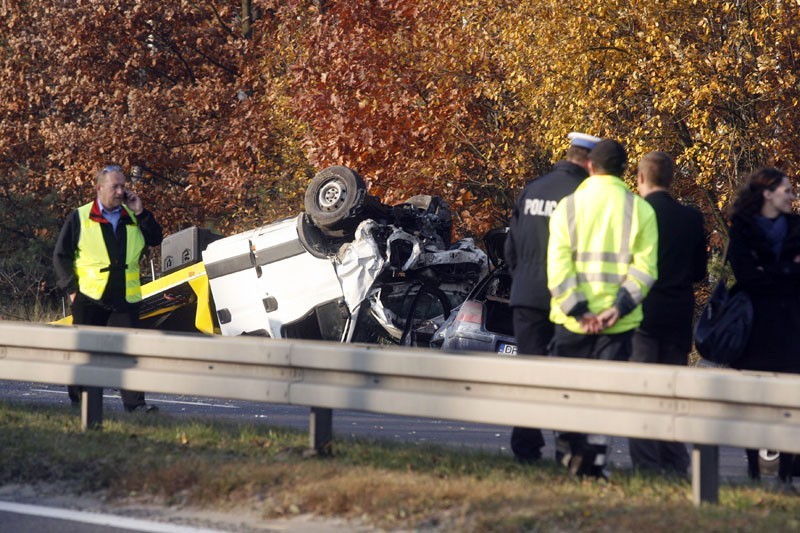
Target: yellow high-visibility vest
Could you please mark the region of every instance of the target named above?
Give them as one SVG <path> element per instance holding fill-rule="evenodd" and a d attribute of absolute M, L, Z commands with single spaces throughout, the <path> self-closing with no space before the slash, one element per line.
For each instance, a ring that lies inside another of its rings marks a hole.
<path fill-rule="evenodd" d="M 601 333 L 606 334 L 620 333 L 636 328 L 643 319 L 641 303 L 657 278 L 658 229 L 654 210 L 645 200 L 629 191 L 621 179 L 608 175 L 596 175 L 588 178 L 569 196 L 560 201 L 551 218 L 547 265 L 548 284 L 551 294 L 550 320 L 575 333 L 584 333 L 577 319 L 566 314 L 580 302 L 587 302 L 590 313 L 598 313 L 613 305 L 620 287 L 624 287 L 637 305 L 632 312 L 620 318 L 617 323 Z"/>
<path fill-rule="evenodd" d="M 90 215 L 94 201 L 78 209 L 80 224 L 80 236 L 74 262 L 74 266 L 80 292 L 96 300 L 100 300 L 109 280 L 111 262 L 103 236 L 101 223 L 91 220 Z M 123 205 L 135 224 L 126 224 L 125 289 L 125 300 L 131 303 L 139 302 L 142 298 L 140 281 L 139 260 L 145 245 L 144 237 L 137 224 L 135 214 Z"/>

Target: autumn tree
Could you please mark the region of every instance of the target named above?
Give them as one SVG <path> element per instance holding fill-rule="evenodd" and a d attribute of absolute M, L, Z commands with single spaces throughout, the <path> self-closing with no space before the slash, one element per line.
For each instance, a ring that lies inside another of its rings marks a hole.
<path fill-rule="evenodd" d="M 74 206 L 90 196 L 92 172 L 107 162 L 119 162 L 129 170 L 138 169 L 145 179 L 139 184 L 149 195 L 169 229 L 200 223 L 211 223 L 225 229 L 236 227 L 231 215 L 267 220 L 283 210 L 278 207 L 263 214 L 265 199 L 281 203 L 298 193 L 292 189 L 294 173 L 308 174 L 298 143 L 297 128 L 281 110 L 262 73 L 263 53 L 271 48 L 262 44 L 270 24 L 254 25 L 251 39 L 244 38 L 239 30 L 235 3 L 152 2 L 123 0 L 86 2 L 66 5 L 62 2 L 35 2 L 9 16 L 14 31 L 5 46 L 4 87 L 16 92 L 6 98 L 19 111 L 2 122 L 18 130 L 5 137 L 18 143 L 4 148 L 4 172 L 29 172 L 32 180 L 58 192 L 63 206 Z M 27 150 L 35 156 L 30 166 L 23 160 Z M 51 28 L 46 35 L 36 29 L 43 26 Z M 286 175 L 287 162 L 295 169 Z"/>
<path fill-rule="evenodd" d="M 267 16 L 253 27 L 248 39 L 241 34 L 235 2 L 195 2 L 97 1 L 66 3 L 54 1 L 20 2 L 0 14 L 5 31 L 0 37 L 0 199 L 3 203 L 4 236 L 17 236 L 14 246 L 21 257 L 32 239 L 50 249 L 64 213 L 93 197 L 92 176 L 99 167 L 112 162 L 122 164 L 132 177 L 142 176 L 136 186 L 169 232 L 195 224 L 207 224 L 227 232 L 261 223 L 295 212 L 306 181 L 312 172 L 300 147 L 301 128 L 280 103 L 286 94 L 261 71 L 269 64 L 272 48 L 263 42 L 274 28 Z M 37 205 L 37 211 L 55 216 L 31 216 L 19 205 Z M 49 268 L 49 253 L 36 255 L 42 268 Z M 274 70 L 285 76 L 287 66 L 277 63 Z"/>
<path fill-rule="evenodd" d="M 308 127 L 309 158 L 314 165 L 347 164 L 372 177 L 373 190 L 390 201 L 401 201 L 405 196 L 422 192 L 443 195 L 454 209 L 461 229 L 481 232 L 501 222 L 513 198 L 511 183 L 535 176 L 545 158 L 537 140 L 526 135 L 529 115 L 514 93 L 507 90 L 507 70 L 497 59 L 497 48 L 505 30 L 497 24 L 501 13 L 518 10 L 517 2 L 492 2 L 490 10 L 480 2 L 425 2 L 418 0 L 391 0 L 367 3 L 349 0 L 328 3 L 324 13 L 311 11 L 303 1 L 286 2 L 278 12 L 284 22 L 284 29 L 305 51 L 293 59 L 293 105 Z"/>
<path fill-rule="evenodd" d="M 229 234 L 299 212 L 308 179 L 323 166 L 344 163 L 368 178 L 373 192 L 392 204 L 418 193 L 441 194 L 452 206 L 459 235 L 478 235 L 504 222 L 520 188 L 563 155 L 568 131 L 579 130 L 619 139 L 628 147 L 632 164 L 648 150 L 670 151 L 678 160 L 677 194 L 703 208 L 711 229 L 724 229 L 725 210 L 744 175 L 757 166 L 775 164 L 792 174 L 798 163 L 799 91 L 797 62 L 799 13 L 795 1 L 709 0 L 640 0 L 511 2 L 392 0 L 224 0 L 160 2 L 153 0 L 15 0 L 0 9 L 0 238 L 17 271 L 35 271 L 26 261 L 35 256 L 42 273 L 49 267 L 48 249 L 66 212 L 91 198 L 93 171 L 110 162 L 122 163 L 169 232 L 192 225 L 207 225 Z"/>
<path fill-rule="evenodd" d="M 516 65 L 518 84 L 513 88 L 528 108 L 543 118 L 534 129 L 541 138 L 555 144 L 565 130 L 576 127 L 622 140 L 628 147 L 633 163 L 648 150 L 661 149 L 672 153 L 678 159 L 678 193 L 700 205 L 719 229 L 724 223 L 722 214 L 745 174 L 764 164 L 777 164 L 788 170 L 798 165 L 798 102 L 797 63 L 799 10 L 794 2 L 768 2 L 709 0 L 695 2 L 638 0 L 613 0 L 600 4 L 566 0 L 525 5 L 513 16 L 531 21 L 530 28 L 510 49 L 509 63 Z M 551 21 L 558 21 L 558 31 L 549 31 Z"/>

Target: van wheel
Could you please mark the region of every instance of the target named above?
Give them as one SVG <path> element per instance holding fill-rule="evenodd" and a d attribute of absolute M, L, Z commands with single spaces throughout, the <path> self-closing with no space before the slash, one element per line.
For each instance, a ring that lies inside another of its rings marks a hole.
<path fill-rule="evenodd" d="M 360 221 L 360 217 L 366 194 L 366 184 L 362 177 L 354 171 L 344 166 L 333 166 L 324 169 L 315 175 L 305 193 L 304 202 L 305 210 L 315 225 L 327 233 L 331 230 L 349 229 L 355 227 Z"/>

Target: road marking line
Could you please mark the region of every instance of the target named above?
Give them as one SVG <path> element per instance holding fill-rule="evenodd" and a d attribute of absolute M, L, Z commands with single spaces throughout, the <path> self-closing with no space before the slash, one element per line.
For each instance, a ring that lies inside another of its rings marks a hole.
<path fill-rule="evenodd" d="M 189 405 L 237 409 L 241 408 L 239 406 L 218 404 L 202 402 L 194 402 L 175 400 L 168 400 L 147 398 L 147 401 L 152 403 L 175 404 Z M 62 391 L 47 389 L 30 389 L 31 391 L 36 392 L 66 395 L 67 391 Z M 121 395 L 108 394 L 104 394 L 102 398 L 117 399 L 121 399 Z"/>
<path fill-rule="evenodd" d="M 148 533 L 197 533 L 201 532 L 212 533 L 218 533 L 220 530 L 215 530 L 161 523 L 107 514 L 79 511 L 34 505 L 5 502 L 0 501 L 0 511 L 71 521 L 75 522 L 127 529 Z"/>

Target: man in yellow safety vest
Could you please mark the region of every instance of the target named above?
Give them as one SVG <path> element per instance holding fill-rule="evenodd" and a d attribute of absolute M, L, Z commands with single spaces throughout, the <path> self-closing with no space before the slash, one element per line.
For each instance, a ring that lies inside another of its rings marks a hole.
<path fill-rule="evenodd" d="M 139 262 L 145 246 L 156 246 L 162 242 L 162 229 L 152 214 L 144 208 L 140 196 L 126 189 L 126 178 L 119 166 L 111 165 L 101 169 L 95 176 L 96 199 L 73 211 L 66 220 L 59 235 L 53 257 L 58 287 L 66 291 L 70 299 L 73 324 L 125 327 L 138 326 L 141 297 Z M 156 412 L 157 407 L 146 404 L 143 392 L 120 390 L 125 411 Z M 79 406 L 81 387 L 71 385 L 68 389 L 70 400 L 74 406 Z"/>
<path fill-rule="evenodd" d="M 641 303 L 657 277 L 658 230 L 654 210 L 647 202 L 629 190 L 621 179 L 627 162 L 627 155 L 623 146 L 617 141 L 606 139 L 599 142 L 589 153 L 589 176 L 573 193 L 558 204 L 551 218 L 547 262 L 548 287 L 551 293 L 551 319 L 556 325 L 549 352 L 554 356 L 626 361 L 631 355 L 633 334 L 643 317 Z M 606 454 L 608 443 L 607 436 L 560 433 L 556 443 L 558 459 L 574 474 L 605 477 Z"/>

